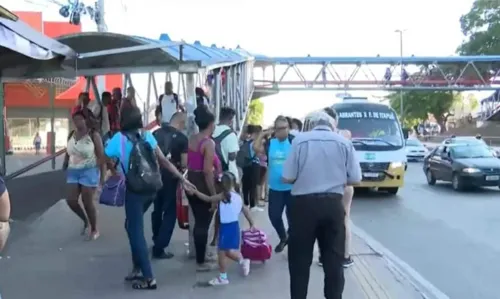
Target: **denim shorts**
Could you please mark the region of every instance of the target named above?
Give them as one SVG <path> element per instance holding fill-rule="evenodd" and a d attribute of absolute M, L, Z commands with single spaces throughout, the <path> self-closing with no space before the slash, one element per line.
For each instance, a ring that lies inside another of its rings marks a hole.
<path fill-rule="evenodd" d="M 78 184 L 82 186 L 89 187 L 96 187 L 99 185 L 100 177 L 100 171 L 96 166 L 91 168 L 75 169 L 67 168 L 67 184 Z"/>

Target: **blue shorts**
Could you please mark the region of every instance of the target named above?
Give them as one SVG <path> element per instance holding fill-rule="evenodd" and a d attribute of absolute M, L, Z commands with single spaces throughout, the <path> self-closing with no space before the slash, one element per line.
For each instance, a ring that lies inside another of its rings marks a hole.
<path fill-rule="evenodd" d="M 240 250 L 240 230 L 239 223 L 237 220 L 236 222 L 226 223 L 221 223 L 219 229 L 219 237 L 218 246 L 219 250 L 227 251 L 228 250 Z"/>
<path fill-rule="evenodd" d="M 96 167 L 91 168 L 75 169 L 67 168 L 67 184 L 78 184 L 82 186 L 89 187 L 96 187 L 99 185 L 100 175 L 100 170 Z"/>

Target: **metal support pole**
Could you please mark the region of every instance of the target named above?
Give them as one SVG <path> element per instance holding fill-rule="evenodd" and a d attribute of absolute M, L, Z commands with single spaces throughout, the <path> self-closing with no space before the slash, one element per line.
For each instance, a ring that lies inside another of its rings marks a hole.
<path fill-rule="evenodd" d="M 213 71 L 214 79 L 212 80 L 214 80 L 212 88 L 212 99 L 214 103 L 214 109 L 216 112 L 221 110 L 221 76 L 220 69 L 218 69 Z M 216 121 L 218 124 L 219 120 L 219 113 L 216 113 Z"/>
<path fill-rule="evenodd" d="M 1 75 L 0 77 L 0 130 L 1 134 L 0 139 L 0 151 L 1 161 L 0 170 L 2 175 L 6 175 L 6 151 L 5 144 L 6 146 L 5 139 L 5 116 L 6 118 L 5 112 L 6 108 L 5 107 L 4 88 L 4 84 L 1 79 Z"/>
<path fill-rule="evenodd" d="M 194 110 L 196 107 L 195 82 L 194 73 L 186 73 L 185 105 L 187 109 L 188 117 L 187 127 L 188 136 L 197 132 L 197 128 L 195 128 L 194 117 Z M 189 207 L 189 247 L 188 256 L 193 259 L 195 255 L 195 250 L 193 234 L 194 222 L 194 215 L 192 211 L 191 207 Z M 181 76 L 184 74 L 178 74 Z"/>
<path fill-rule="evenodd" d="M 50 124 L 50 134 L 51 138 L 50 143 L 50 155 L 52 155 L 51 164 L 52 170 L 55 170 L 56 166 L 56 159 L 55 155 L 54 155 L 56 151 L 55 149 L 56 145 L 55 134 L 55 99 L 56 95 L 55 86 L 54 84 L 49 84 L 47 85 L 49 93 L 50 109 L 51 113 Z"/>
<path fill-rule="evenodd" d="M 90 77 L 85 77 L 86 81 L 85 90 L 83 91 L 88 92 L 89 92 L 91 87 L 91 81 Z"/>
<path fill-rule="evenodd" d="M 404 30 L 397 30 L 395 31 L 399 34 L 400 46 L 400 54 L 401 60 L 400 64 L 401 70 L 401 77 L 400 79 L 402 82 L 403 78 L 404 69 L 403 60 L 403 34 Z M 404 96 L 403 89 L 401 89 L 400 92 L 400 120 L 403 125 L 404 119 Z"/>
<path fill-rule="evenodd" d="M 152 73 L 151 72 L 148 76 L 148 81 L 147 90 L 146 101 L 144 111 L 144 124 L 149 124 L 150 103 L 151 90 L 152 80 L 153 82 L 152 77 L 155 75 Z"/>
<path fill-rule="evenodd" d="M 152 81 L 153 87 L 155 98 L 155 103 L 159 98 L 159 96 L 158 89 L 154 73 L 152 75 Z"/>
<path fill-rule="evenodd" d="M 100 105 L 102 102 L 101 96 L 99 92 L 99 88 L 96 81 L 96 77 L 94 76 L 90 76 L 92 77 L 89 77 L 92 89 L 93 93 L 94 92 L 95 99 Z"/>

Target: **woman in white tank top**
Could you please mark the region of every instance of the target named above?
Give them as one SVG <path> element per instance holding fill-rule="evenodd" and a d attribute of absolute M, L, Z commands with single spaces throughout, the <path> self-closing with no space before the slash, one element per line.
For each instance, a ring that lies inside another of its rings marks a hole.
<path fill-rule="evenodd" d="M 96 189 L 104 184 L 105 164 L 102 140 L 99 134 L 95 131 L 91 130 L 87 123 L 85 116 L 80 110 L 73 114 L 73 119 L 75 130 L 70 133 L 67 145 L 67 150 L 63 167 L 67 174 L 67 183 L 71 186 L 69 195 L 66 201 L 71 210 L 84 222 L 83 234 L 87 233 L 87 229 L 90 225 L 90 229 L 88 236 L 89 240 L 96 240 L 99 236 L 99 232 L 97 228 L 97 213 L 94 200 Z M 80 195 L 83 203 L 83 210 L 78 201 Z"/>

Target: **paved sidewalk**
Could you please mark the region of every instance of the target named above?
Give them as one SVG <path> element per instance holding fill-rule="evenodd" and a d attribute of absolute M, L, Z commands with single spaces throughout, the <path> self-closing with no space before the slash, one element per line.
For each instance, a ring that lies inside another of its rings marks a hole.
<path fill-rule="evenodd" d="M 123 209 L 100 207 L 101 238 L 93 242 L 85 242 L 79 234 L 81 227 L 75 216 L 70 213 L 65 203 L 61 201 L 51 208 L 37 221 L 29 225 L 22 225 L 24 229 L 16 229 L 21 224 L 13 223 L 15 234 L 21 234 L 9 246 L 0 261 L 0 289 L 3 299 L 48 298 L 80 299 L 97 298 L 105 299 L 160 298 L 192 299 L 197 298 L 207 299 L 224 297 L 242 299 L 268 298 L 273 299 L 289 299 L 289 283 L 286 253 L 278 254 L 265 264 L 256 264 L 247 278 L 239 277 L 236 264 L 229 273 L 231 284 L 223 287 L 211 288 L 198 286 L 200 282 L 205 282 L 217 273 L 199 274 L 195 272 L 195 262 L 186 258 L 186 248 L 187 232 L 176 229 L 171 249 L 177 255 L 172 260 L 152 262 L 159 286 L 158 291 L 135 291 L 123 282 L 123 278 L 130 268 L 130 256 L 127 241 L 123 227 L 124 214 Z M 354 255 L 355 265 L 346 271 L 346 286 L 344 299 L 415 299 L 423 297 L 398 271 L 372 250 L 358 237 L 354 236 Z M 322 298 L 323 280 L 322 268 L 313 263 L 308 298 Z M 269 233 L 272 241 L 276 239 L 270 226 L 265 212 L 257 212 L 255 216 L 258 224 Z M 149 233 L 149 211 L 146 217 L 147 229 Z"/>

